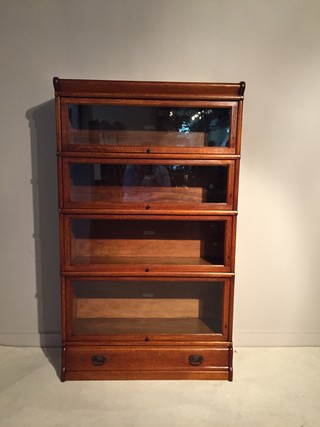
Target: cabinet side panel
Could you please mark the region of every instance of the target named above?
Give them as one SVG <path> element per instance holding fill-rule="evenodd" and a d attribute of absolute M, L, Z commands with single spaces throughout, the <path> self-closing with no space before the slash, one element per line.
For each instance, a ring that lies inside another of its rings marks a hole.
<path fill-rule="evenodd" d="M 56 137 L 57 151 L 61 151 L 61 110 L 60 97 L 56 96 L 55 101 L 56 122 Z"/>
<path fill-rule="evenodd" d="M 237 215 L 233 216 L 232 221 L 231 228 L 232 226 L 231 237 L 231 248 L 230 255 L 231 253 L 230 266 L 230 270 L 231 272 L 235 272 L 235 264 L 236 244 L 236 238 L 237 220 Z"/>
<path fill-rule="evenodd" d="M 236 154 L 240 155 L 241 151 L 242 130 L 242 126 L 243 110 L 243 102 L 241 99 L 238 104 L 238 108 L 237 125 L 237 136 L 236 141 L 237 139 L 236 146 Z"/>
<path fill-rule="evenodd" d="M 67 322 L 66 315 L 67 306 L 66 301 L 66 294 L 65 296 L 66 288 L 65 277 L 61 275 L 61 290 L 60 288 L 61 295 L 60 293 L 61 301 L 61 333 L 62 341 L 65 342 L 67 338 L 66 326 Z"/>
<path fill-rule="evenodd" d="M 233 334 L 233 322 L 234 302 L 234 278 L 231 278 L 230 281 L 229 299 L 228 304 L 229 302 L 228 318 L 228 332 L 227 339 L 228 341 L 232 342 Z M 231 351 L 232 353 L 232 348 Z"/>

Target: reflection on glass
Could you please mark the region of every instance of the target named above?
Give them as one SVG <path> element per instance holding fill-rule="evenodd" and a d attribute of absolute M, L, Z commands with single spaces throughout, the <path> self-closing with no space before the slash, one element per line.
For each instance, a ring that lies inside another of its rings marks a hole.
<path fill-rule="evenodd" d="M 102 105 L 85 105 L 69 104 L 68 108 L 69 114 L 69 142 L 77 144 L 98 144 L 102 145 L 147 146 L 204 147 L 229 147 L 231 108 L 199 108 L 157 107 Z"/>
<path fill-rule="evenodd" d="M 93 281 L 76 280 L 72 282 L 73 328 L 73 334 L 101 334 L 120 333 L 163 334 L 222 333 L 222 314 L 224 285 L 223 281 L 158 281 L 109 281 L 105 280 Z"/>
<path fill-rule="evenodd" d="M 96 164 L 72 163 L 70 167 L 71 185 L 71 202 L 99 202 L 122 203 L 128 202 L 137 203 L 181 203 L 185 204 L 214 203 L 227 203 L 227 195 L 228 166 L 189 165 L 185 164 L 180 165 L 128 164 Z"/>
<path fill-rule="evenodd" d="M 121 220 L 72 218 L 71 223 L 71 265 L 110 264 L 127 264 L 190 265 L 224 265 L 225 220 L 212 221 L 180 220 L 173 221 L 165 220 L 133 220 L 129 219 Z"/>
<path fill-rule="evenodd" d="M 130 165 L 127 165 L 124 173 L 123 186 L 136 186 L 159 187 L 170 187 L 171 183 L 168 168 L 162 165 L 143 165 L 134 164 Z"/>

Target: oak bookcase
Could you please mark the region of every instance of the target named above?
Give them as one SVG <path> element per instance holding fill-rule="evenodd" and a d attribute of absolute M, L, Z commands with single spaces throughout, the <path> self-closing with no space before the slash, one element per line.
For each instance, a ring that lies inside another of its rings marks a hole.
<path fill-rule="evenodd" d="M 75 80 L 54 78 L 56 113 L 60 231 L 62 321 L 62 380 L 133 379 L 211 379 L 232 380 L 232 331 L 237 207 L 244 83 L 193 83 Z"/>

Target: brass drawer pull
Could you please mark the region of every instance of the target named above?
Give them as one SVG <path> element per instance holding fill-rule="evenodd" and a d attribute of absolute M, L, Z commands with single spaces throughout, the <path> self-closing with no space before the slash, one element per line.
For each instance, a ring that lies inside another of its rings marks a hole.
<path fill-rule="evenodd" d="M 107 358 L 105 356 L 101 355 L 94 355 L 91 360 L 93 365 L 97 366 L 101 366 L 105 364 L 107 360 Z"/>
<path fill-rule="evenodd" d="M 203 356 L 199 355 L 190 355 L 189 358 L 189 364 L 193 366 L 198 366 L 202 364 L 203 360 Z"/>

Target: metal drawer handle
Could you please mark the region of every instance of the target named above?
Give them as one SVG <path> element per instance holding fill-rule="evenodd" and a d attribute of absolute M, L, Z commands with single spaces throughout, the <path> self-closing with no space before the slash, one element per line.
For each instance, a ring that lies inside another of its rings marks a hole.
<path fill-rule="evenodd" d="M 190 355 L 189 358 L 189 364 L 193 366 L 198 366 L 202 364 L 203 360 L 203 356 L 199 355 Z"/>
<path fill-rule="evenodd" d="M 91 360 L 93 365 L 97 366 L 101 366 L 105 364 L 107 360 L 107 358 L 103 355 L 93 355 Z"/>

